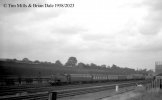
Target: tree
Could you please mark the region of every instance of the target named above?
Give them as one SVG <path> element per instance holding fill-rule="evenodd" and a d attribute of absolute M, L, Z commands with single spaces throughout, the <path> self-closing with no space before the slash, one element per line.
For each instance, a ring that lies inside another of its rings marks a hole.
<path fill-rule="evenodd" d="M 113 64 L 111 68 L 112 69 L 118 69 L 119 67 L 117 65 Z"/>
<path fill-rule="evenodd" d="M 13 60 L 13 62 L 17 62 L 18 61 L 15 57 Z"/>
<path fill-rule="evenodd" d="M 62 67 L 63 65 L 58 59 L 55 63 L 56 66 L 58 66 Z"/>
<path fill-rule="evenodd" d="M 121 68 L 114 64 L 113 64 L 111 68 L 112 72 L 115 74 L 121 74 Z"/>
<path fill-rule="evenodd" d="M 31 62 L 28 58 L 23 58 L 22 61 L 24 62 L 28 62 L 26 63 Z"/>
<path fill-rule="evenodd" d="M 69 57 L 68 61 L 66 62 L 65 66 L 72 67 L 76 66 L 77 62 L 77 61 L 76 57 Z"/>
<path fill-rule="evenodd" d="M 108 69 L 112 68 L 108 65 L 107 68 Z"/>
<path fill-rule="evenodd" d="M 80 62 L 80 64 L 79 62 L 77 66 L 81 68 L 85 68 L 86 66 L 84 63 Z"/>
<path fill-rule="evenodd" d="M 101 65 L 102 68 L 106 68 L 106 65 Z"/>
<path fill-rule="evenodd" d="M 90 65 L 91 68 L 98 68 L 98 66 L 96 64 L 92 63 Z"/>
<path fill-rule="evenodd" d="M 34 63 L 40 63 L 40 61 L 39 60 L 35 60 Z"/>

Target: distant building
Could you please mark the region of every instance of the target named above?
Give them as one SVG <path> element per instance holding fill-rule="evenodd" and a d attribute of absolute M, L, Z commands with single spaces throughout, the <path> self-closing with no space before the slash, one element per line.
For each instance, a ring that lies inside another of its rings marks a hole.
<path fill-rule="evenodd" d="M 157 75 L 162 73 L 162 61 L 160 62 L 155 62 L 155 74 Z"/>

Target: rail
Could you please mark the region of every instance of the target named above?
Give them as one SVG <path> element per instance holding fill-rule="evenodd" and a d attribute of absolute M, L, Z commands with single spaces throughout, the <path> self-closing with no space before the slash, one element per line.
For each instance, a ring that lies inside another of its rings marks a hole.
<path fill-rule="evenodd" d="M 8 97 L 5 96 L 1 97 L 0 100 L 47 100 L 48 98 L 49 92 L 42 92 L 40 93 L 36 93 L 25 95 L 26 94 L 22 95 L 18 96 L 20 95 L 14 96 L 6 96 Z"/>
<path fill-rule="evenodd" d="M 60 90 L 56 91 L 44 92 L 29 94 L 16 96 L 6 96 L 0 97 L 0 100 L 23 100 L 21 99 L 26 100 L 49 100 L 47 99 L 52 100 L 56 100 L 57 98 L 61 98 L 66 97 L 78 95 L 89 93 L 101 91 L 112 89 L 115 89 L 116 84 L 112 84 L 114 85 L 106 85 L 98 86 L 86 87 L 82 88 L 70 89 Z M 120 88 L 125 87 L 132 86 L 136 85 L 137 82 L 129 82 L 131 83 L 126 83 L 118 84 Z M 147 83 L 145 82 L 139 82 L 142 83 Z"/>

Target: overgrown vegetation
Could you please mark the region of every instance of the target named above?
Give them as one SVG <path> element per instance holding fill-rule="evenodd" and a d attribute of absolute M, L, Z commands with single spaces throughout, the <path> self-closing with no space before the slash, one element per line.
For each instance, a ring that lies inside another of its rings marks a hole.
<path fill-rule="evenodd" d="M 135 91 L 138 92 L 140 92 L 141 95 L 128 99 L 130 100 L 162 100 L 162 90 L 154 89 L 149 90 L 147 91 L 143 89 Z"/>

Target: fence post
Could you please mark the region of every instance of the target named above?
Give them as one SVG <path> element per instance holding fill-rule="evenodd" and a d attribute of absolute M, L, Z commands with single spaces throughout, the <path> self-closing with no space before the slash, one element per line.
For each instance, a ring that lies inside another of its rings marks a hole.
<path fill-rule="evenodd" d="M 160 79 L 158 79 L 158 86 L 160 90 Z"/>
<path fill-rule="evenodd" d="M 162 79 L 160 79 L 160 89 L 162 89 L 162 81 L 161 83 Z"/>
<path fill-rule="evenodd" d="M 57 92 L 52 92 L 50 93 L 49 94 L 49 100 L 57 100 Z"/>
<path fill-rule="evenodd" d="M 119 90 L 119 86 L 117 84 L 116 86 L 116 92 L 120 91 Z"/>

